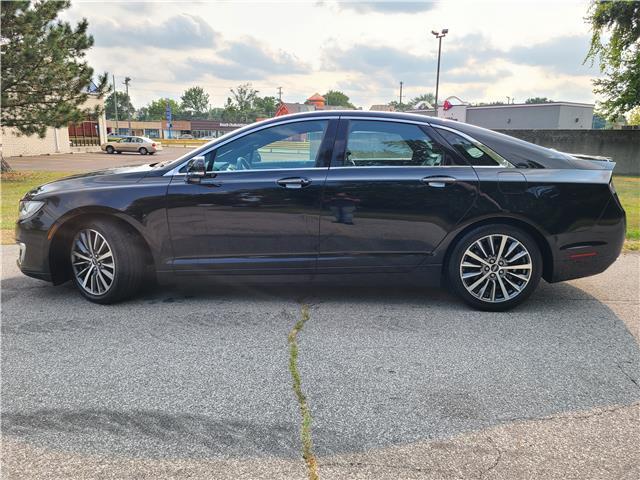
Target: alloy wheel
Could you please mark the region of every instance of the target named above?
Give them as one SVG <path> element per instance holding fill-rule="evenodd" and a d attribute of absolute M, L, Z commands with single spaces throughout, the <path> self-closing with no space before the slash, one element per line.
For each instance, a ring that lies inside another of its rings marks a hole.
<path fill-rule="evenodd" d="M 113 284 L 115 275 L 115 261 L 112 250 L 107 241 L 98 231 L 91 229 L 84 229 L 77 233 L 73 242 L 71 254 L 71 262 L 77 284 L 88 293 L 98 296 L 104 294 L 110 289 Z"/>
<path fill-rule="evenodd" d="M 463 254 L 460 266 L 460 275 L 463 285 L 470 294 L 483 302 L 496 303 L 508 301 L 518 296 L 525 288 L 531 279 L 533 268 L 531 255 L 525 246 L 518 240 L 508 235 L 499 234 L 485 236 L 477 240 L 469 246 Z"/>

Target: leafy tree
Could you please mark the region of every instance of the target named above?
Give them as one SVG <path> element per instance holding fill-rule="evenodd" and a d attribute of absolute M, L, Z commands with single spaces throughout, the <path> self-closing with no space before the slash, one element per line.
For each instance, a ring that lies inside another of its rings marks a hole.
<path fill-rule="evenodd" d="M 591 45 L 585 61 L 590 60 L 592 63 L 597 60 L 604 77 L 594 80 L 594 92 L 603 96 L 606 100 L 601 103 L 601 109 L 608 119 L 612 120 L 640 104 L 640 2 L 624 1 L 598 1 L 594 0 L 590 7 L 587 20 L 590 24 L 592 32 Z"/>
<path fill-rule="evenodd" d="M 166 115 L 166 106 L 168 103 L 171 107 L 173 119 L 180 119 L 182 114 L 181 107 L 177 101 L 169 98 L 162 98 L 153 101 L 146 106 L 138 110 L 137 117 L 140 120 L 144 120 L 149 121 L 154 120 L 156 121 L 165 119 Z"/>
<path fill-rule="evenodd" d="M 341 91 L 331 90 L 326 93 L 323 96 L 326 102 L 326 105 L 333 106 L 338 106 L 347 108 L 351 109 L 355 109 L 355 107 L 350 101 L 349 97 Z"/>
<path fill-rule="evenodd" d="M 627 117 L 628 123 L 628 125 L 633 125 L 635 126 L 640 125 L 640 106 L 636 107 L 629 112 Z"/>
<path fill-rule="evenodd" d="M 1 122 L 3 127 L 15 127 L 21 134 L 45 136 L 47 127 L 62 127 L 73 121 L 79 121 L 92 112 L 82 107 L 86 100 L 94 72 L 84 58 L 87 50 L 93 46 L 93 37 L 87 34 L 88 22 L 84 19 L 74 26 L 57 18 L 60 12 L 70 7 L 70 2 L 46 0 L 35 2 L 30 0 L 10 1 L 3 0 L 1 4 L 0 21 L 2 28 L 0 35 L 1 73 Z M 106 92 L 107 76 L 101 75 L 95 91 L 99 94 Z M 2 168 L 10 168 L 3 159 Z"/>
<path fill-rule="evenodd" d="M 387 104 L 391 107 L 396 111 L 406 111 L 412 108 L 409 104 L 405 103 L 401 104 L 397 101 L 392 101 Z"/>
<path fill-rule="evenodd" d="M 234 89 L 230 89 L 231 95 L 227 100 L 223 113 L 223 120 L 228 121 L 242 122 L 246 123 L 256 118 L 254 107 L 259 92 L 252 87 L 251 83 L 246 83 L 238 86 Z"/>
<path fill-rule="evenodd" d="M 435 104 L 435 95 L 432 93 L 426 93 L 415 97 L 409 101 L 409 106 L 410 104 L 411 109 L 415 109 L 425 103 L 427 103 L 432 106 L 436 105 Z"/>
<path fill-rule="evenodd" d="M 193 116 L 203 117 L 209 111 L 209 95 L 200 87 L 196 86 L 188 89 L 184 92 L 181 98 L 181 108 L 183 113 L 187 113 Z"/>
<path fill-rule="evenodd" d="M 254 101 L 254 110 L 257 116 L 264 117 L 273 117 L 278 107 L 278 102 L 276 98 L 272 96 L 266 96 L 264 97 L 256 97 Z"/>
<path fill-rule="evenodd" d="M 111 93 L 105 100 L 105 113 L 107 119 L 116 119 L 116 112 L 115 108 L 117 104 L 117 115 L 118 119 L 127 119 L 135 113 L 135 109 L 132 104 L 129 96 L 124 92 L 116 92 Z"/>
<path fill-rule="evenodd" d="M 526 99 L 524 103 L 527 104 L 537 104 L 550 103 L 554 101 L 546 97 L 531 97 L 527 99 Z"/>
<path fill-rule="evenodd" d="M 222 114 L 224 110 L 224 108 L 214 107 L 207 112 L 207 119 L 212 120 L 221 120 L 222 118 Z"/>

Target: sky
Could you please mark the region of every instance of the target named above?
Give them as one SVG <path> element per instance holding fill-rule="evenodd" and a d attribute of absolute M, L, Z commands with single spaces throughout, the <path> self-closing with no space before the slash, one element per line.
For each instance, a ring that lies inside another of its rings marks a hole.
<path fill-rule="evenodd" d="M 598 75 L 597 66 L 582 65 L 589 46 L 589 28 L 585 22 L 589 1 L 521 1 L 367 1 L 303 0 L 284 2 L 264 1 L 136 2 L 95 2 L 72 0 L 72 5 L 61 17 L 74 22 L 86 17 L 95 44 L 86 57 L 97 73 L 115 74 L 118 90 L 125 76 L 131 77 L 130 95 L 136 108 L 163 96 L 178 100 L 185 89 L 200 85 L 209 94 L 212 106 L 223 106 L 231 88 L 248 81 L 263 95 L 277 96 L 277 89 L 282 86 L 283 102 L 302 102 L 314 93 L 337 89 L 347 94 L 355 105 L 368 110 L 371 105 L 398 100 L 400 80 L 404 83 L 404 99 L 435 91 L 438 42 L 430 31 L 450 29 L 442 43 L 439 99 L 454 95 L 468 102 L 506 101 L 509 96 L 518 103 L 537 95 L 560 101 L 595 103 L 591 80 Z"/>

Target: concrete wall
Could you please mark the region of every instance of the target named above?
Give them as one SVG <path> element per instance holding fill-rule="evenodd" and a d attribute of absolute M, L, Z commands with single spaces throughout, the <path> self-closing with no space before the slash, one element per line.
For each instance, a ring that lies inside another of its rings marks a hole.
<path fill-rule="evenodd" d="M 47 129 L 45 137 L 41 138 L 37 135 L 26 136 L 18 134 L 17 130 L 10 128 L 2 128 L 2 153 L 4 157 L 25 156 L 55 153 L 67 153 L 71 152 L 68 129 L 67 127 L 57 129 L 51 128 Z"/>
<path fill-rule="evenodd" d="M 640 130 L 496 130 L 501 132 L 529 142 L 569 153 L 582 153 L 610 157 L 617 163 L 614 173 L 640 175 Z"/>

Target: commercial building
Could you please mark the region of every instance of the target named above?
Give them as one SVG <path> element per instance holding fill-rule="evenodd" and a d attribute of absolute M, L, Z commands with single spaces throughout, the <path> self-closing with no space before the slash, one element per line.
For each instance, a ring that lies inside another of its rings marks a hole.
<path fill-rule="evenodd" d="M 473 106 L 461 101 L 455 97 L 450 97 L 438 108 L 438 116 L 496 130 L 521 130 L 538 129 L 571 130 L 592 129 L 594 104 L 567 102 L 553 102 L 537 104 L 514 104 Z M 435 109 L 417 109 L 409 112 L 431 116 L 435 116 Z"/>
<path fill-rule="evenodd" d="M 15 128 L 2 128 L 2 154 L 6 157 L 93 151 L 98 150 L 101 143 L 107 140 L 107 123 L 104 113 L 98 115 L 91 113 L 86 116 L 84 120 L 76 123 L 70 123 L 67 127 L 55 128 L 47 128 L 45 136 L 41 138 L 37 135 L 21 135 Z M 99 109 L 104 111 L 104 99 L 97 96 L 95 85 L 91 85 L 88 90 L 89 95 L 82 108 L 89 110 Z"/>
<path fill-rule="evenodd" d="M 215 138 L 241 127 L 247 125 L 243 123 L 235 123 L 210 120 L 173 120 L 170 128 L 166 120 L 158 121 L 136 121 L 120 120 L 117 122 L 114 120 L 107 120 L 106 123 L 108 133 L 127 135 L 144 136 L 157 139 L 178 139 L 185 135 L 189 135 L 195 138 Z M 131 126 L 131 131 L 129 128 L 129 123 Z"/>
<path fill-rule="evenodd" d="M 274 116 L 276 117 L 284 115 L 319 110 L 343 110 L 348 108 L 341 106 L 326 105 L 326 99 L 317 93 L 316 93 L 310 97 L 303 103 L 292 103 L 282 102 L 279 106 Z"/>

